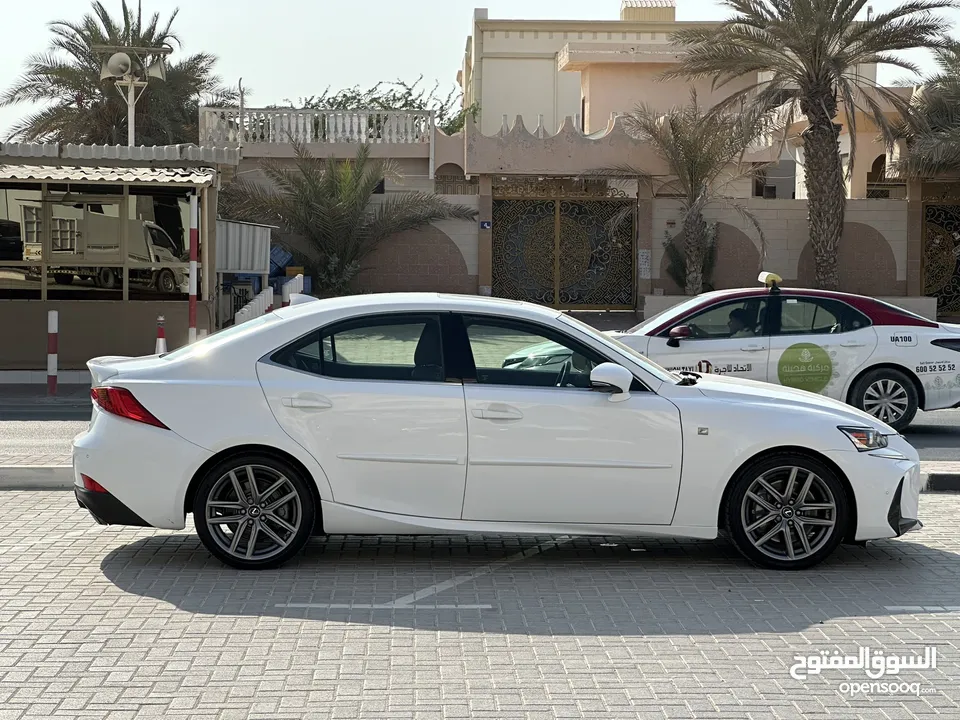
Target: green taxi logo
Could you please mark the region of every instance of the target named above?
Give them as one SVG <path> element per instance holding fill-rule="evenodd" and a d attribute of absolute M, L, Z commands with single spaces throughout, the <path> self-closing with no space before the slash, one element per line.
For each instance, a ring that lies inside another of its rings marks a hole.
<path fill-rule="evenodd" d="M 778 365 L 778 376 L 780 384 L 786 386 L 813 392 L 820 392 L 830 383 L 833 373 L 833 364 L 829 355 L 822 347 L 809 343 L 798 343 L 787 348 L 780 357 Z"/>

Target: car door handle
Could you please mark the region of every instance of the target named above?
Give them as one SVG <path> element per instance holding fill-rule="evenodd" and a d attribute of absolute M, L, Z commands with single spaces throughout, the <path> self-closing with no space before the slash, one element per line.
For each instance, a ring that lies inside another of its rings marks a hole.
<path fill-rule="evenodd" d="M 475 408 L 472 412 L 473 416 L 477 418 L 491 420 L 515 420 L 522 419 L 523 415 L 520 411 L 513 408 L 498 407 L 492 408 Z"/>
<path fill-rule="evenodd" d="M 855 341 L 847 341 L 849 342 L 844 342 L 839 345 L 842 347 L 850 348 L 854 348 L 865 347 L 866 343 Z"/>
<path fill-rule="evenodd" d="M 324 398 L 313 399 L 296 397 L 283 397 L 282 404 L 287 407 L 302 409 L 327 409 L 332 407 L 332 403 L 328 400 Z"/>
<path fill-rule="evenodd" d="M 768 347 L 761 345 L 748 345 L 741 347 L 741 350 L 747 352 L 756 352 L 765 351 Z"/>

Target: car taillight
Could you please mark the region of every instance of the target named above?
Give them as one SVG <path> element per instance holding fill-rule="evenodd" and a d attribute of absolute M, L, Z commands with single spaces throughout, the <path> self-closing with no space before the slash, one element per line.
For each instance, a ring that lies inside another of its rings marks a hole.
<path fill-rule="evenodd" d="M 99 387 L 91 389 L 91 398 L 102 410 L 133 421 L 145 423 L 163 429 L 169 429 L 140 404 L 128 389 L 117 387 Z"/>
<path fill-rule="evenodd" d="M 940 347 L 960 352 L 960 338 L 942 338 L 932 340 L 930 344 Z"/>
<path fill-rule="evenodd" d="M 93 492 L 102 493 L 107 493 L 108 491 L 101 485 L 87 475 L 81 474 L 81 478 L 85 489 Z"/>

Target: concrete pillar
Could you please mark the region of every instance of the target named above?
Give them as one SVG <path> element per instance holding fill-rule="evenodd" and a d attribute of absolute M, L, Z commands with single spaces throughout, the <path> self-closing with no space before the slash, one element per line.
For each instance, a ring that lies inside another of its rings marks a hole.
<path fill-rule="evenodd" d="M 908 296 L 921 296 L 925 295 L 923 271 L 924 212 L 923 201 L 923 180 L 909 180 L 907 186 L 907 271 L 906 276 Z"/>
<path fill-rule="evenodd" d="M 493 260 L 492 235 L 492 211 L 493 207 L 492 186 L 492 178 L 488 175 L 481 175 L 479 179 L 479 218 L 478 245 L 479 275 L 478 282 L 480 295 L 492 295 L 492 264 Z"/>
<path fill-rule="evenodd" d="M 643 296 L 652 294 L 653 252 L 653 201 L 652 188 L 648 182 L 639 182 L 638 187 L 637 216 L 636 221 L 637 265 L 637 310 L 642 311 Z"/>

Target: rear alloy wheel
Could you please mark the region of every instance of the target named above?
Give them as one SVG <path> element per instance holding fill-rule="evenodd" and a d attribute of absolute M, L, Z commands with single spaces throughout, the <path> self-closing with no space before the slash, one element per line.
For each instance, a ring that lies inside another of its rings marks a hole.
<path fill-rule="evenodd" d="M 313 496 L 300 472 L 287 463 L 270 456 L 251 454 L 229 459 L 211 469 L 198 486 L 194 501 L 193 514 L 197 532 L 207 549 L 223 562 L 239 569 L 263 569 L 278 567 L 304 548 L 312 532 L 316 510 Z"/>
<path fill-rule="evenodd" d="M 816 459 L 801 454 L 785 453 L 752 463 L 740 473 L 731 490 L 726 510 L 728 527 L 731 536 L 741 553 L 756 565 L 773 569 L 796 570 L 812 567 L 830 555 L 846 535 L 849 515 L 847 494 L 841 481 L 831 469 Z"/>
<path fill-rule="evenodd" d="M 914 384 L 903 372 L 890 368 L 881 368 L 865 374 L 856 384 L 852 393 L 852 404 L 899 431 L 907 427 L 915 417 L 919 403 L 918 393 Z"/>

